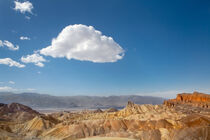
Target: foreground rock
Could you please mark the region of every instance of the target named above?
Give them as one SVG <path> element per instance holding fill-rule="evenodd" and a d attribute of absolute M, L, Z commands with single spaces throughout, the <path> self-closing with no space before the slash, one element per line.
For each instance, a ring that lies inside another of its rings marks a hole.
<path fill-rule="evenodd" d="M 188 94 L 188 97 L 178 95 L 176 100 L 165 101 L 163 105 L 149 105 L 151 104 L 139 105 L 129 101 L 127 105 L 124 109 L 118 111 L 114 108 L 103 111 L 99 109 L 94 111 L 83 111 L 74 113 L 66 112 L 55 113 L 48 115 L 39 114 L 35 113 L 37 116 L 25 122 L 19 123 L 15 123 L 15 118 L 11 121 L 0 121 L 0 139 L 26 139 L 47 140 L 71 140 L 87 138 L 94 139 L 105 139 L 104 137 L 111 139 L 114 137 L 121 138 L 147 140 L 191 140 L 195 139 L 206 140 L 210 139 L 210 112 L 209 108 L 201 106 L 194 106 L 194 101 L 197 104 L 205 102 L 207 105 L 209 102 L 208 95 L 202 93 L 201 99 L 194 99 L 198 96 L 196 92 L 193 94 Z M 173 101 L 174 105 L 171 104 Z"/>

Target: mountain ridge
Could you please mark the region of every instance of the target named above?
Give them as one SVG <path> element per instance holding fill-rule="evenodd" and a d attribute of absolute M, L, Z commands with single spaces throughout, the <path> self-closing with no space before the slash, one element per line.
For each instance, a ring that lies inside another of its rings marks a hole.
<path fill-rule="evenodd" d="M 148 96 L 129 95 L 113 96 L 63 96 L 55 96 L 46 94 L 32 93 L 21 93 L 17 94 L 12 92 L 6 93 L 1 92 L 0 95 L 0 101 L 1 103 L 10 104 L 10 103 L 15 102 L 23 104 L 29 106 L 33 108 L 112 108 L 110 107 L 119 108 L 123 108 L 127 102 L 129 100 L 139 104 L 161 104 L 164 100 L 164 98 Z"/>

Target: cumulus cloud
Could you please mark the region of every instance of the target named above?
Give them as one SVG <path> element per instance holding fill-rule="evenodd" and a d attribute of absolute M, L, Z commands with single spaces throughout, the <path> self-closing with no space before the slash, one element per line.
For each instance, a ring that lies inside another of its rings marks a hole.
<path fill-rule="evenodd" d="M 9 81 L 9 84 L 15 84 L 15 82 L 13 81 Z"/>
<path fill-rule="evenodd" d="M 30 40 L 30 38 L 25 36 L 21 36 L 20 39 L 21 40 Z"/>
<path fill-rule="evenodd" d="M 13 67 L 24 68 L 25 66 L 26 65 L 20 64 L 20 63 L 15 61 L 10 58 L 2 58 L 4 59 L 0 59 L 0 64 L 8 65 L 9 67 Z"/>
<path fill-rule="evenodd" d="M 51 45 L 47 47 L 40 50 L 40 53 L 47 56 L 51 56 L 55 58 L 60 57 L 60 58 L 65 57 L 70 60 L 70 59 L 74 59 L 82 61 L 89 61 L 97 63 L 114 62 L 115 62 L 123 58 L 125 52 L 122 47 L 113 40 L 112 37 L 108 37 L 104 35 L 99 31 L 95 29 L 91 26 L 81 25 L 82 24 L 77 24 L 75 25 L 70 25 L 64 28 L 58 36 L 52 40 Z"/>
<path fill-rule="evenodd" d="M 14 10 L 19 11 L 24 14 L 27 12 L 32 14 L 33 4 L 32 3 L 28 1 L 22 2 L 22 3 L 18 1 L 14 1 L 15 5 Z"/>
<path fill-rule="evenodd" d="M 16 46 L 12 43 L 6 40 L 2 41 L 0 39 L 0 47 L 6 47 L 10 50 L 17 51 L 15 50 L 19 50 L 19 46 L 17 44 Z"/>
<path fill-rule="evenodd" d="M 37 66 L 41 67 L 45 67 L 44 66 L 43 62 L 46 62 L 46 60 L 47 59 L 43 58 L 44 57 L 36 53 L 35 54 L 24 56 L 21 57 L 21 61 L 24 63 L 33 63 Z"/>

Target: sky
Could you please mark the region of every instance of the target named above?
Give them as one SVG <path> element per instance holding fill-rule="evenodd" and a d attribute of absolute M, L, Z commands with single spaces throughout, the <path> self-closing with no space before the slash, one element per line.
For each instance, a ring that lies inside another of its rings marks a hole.
<path fill-rule="evenodd" d="M 172 1 L 164 0 L 160 1 L 152 0 L 80 0 L 0 0 L 0 91 L 9 91 L 18 93 L 23 92 L 32 92 L 63 96 L 87 95 L 94 96 L 125 95 L 135 95 L 156 96 L 169 98 L 174 97 L 177 93 L 198 91 L 208 93 L 210 92 L 210 1 L 206 0 L 201 1 L 195 0 L 180 0 Z"/>

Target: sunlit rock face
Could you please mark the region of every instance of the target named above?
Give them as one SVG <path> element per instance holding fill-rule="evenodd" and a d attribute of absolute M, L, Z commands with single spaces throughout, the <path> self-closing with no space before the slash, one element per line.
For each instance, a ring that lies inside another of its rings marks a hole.
<path fill-rule="evenodd" d="M 205 94 L 197 92 L 192 93 L 194 94 L 189 94 L 185 93 L 181 94 L 178 94 L 176 100 L 178 101 L 187 102 L 191 102 L 193 103 L 196 102 L 194 103 L 199 102 L 205 102 L 209 103 L 210 101 L 210 95 Z"/>
<path fill-rule="evenodd" d="M 196 92 L 195 92 L 191 94 L 190 93 L 186 93 L 178 94 L 176 98 L 177 99 L 172 99 L 164 101 L 164 104 L 168 106 L 173 106 L 181 104 L 192 105 L 192 106 L 196 106 L 204 108 L 210 108 L 210 95 L 202 93 Z"/>
<path fill-rule="evenodd" d="M 192 94 L 179 94 L 176 99 L 165 101 L 163 105 L 153 105 L 149 104 L 139 105 L 132 102 L 128 101 L 127 106 L 121 110 L 117 110 L 113 108 L 105 110 L 98 109 L 96 110 L 87 110 L 75 112 L 70 112 L 66 111 L 49 114 L 41 114 L 25 106 L 18 104 L 9 105 L 1 104 L 0 108 L 5 107 L 0 111 L 5 110 L 0 114 L 6 118 L 10 118 L 10 119 L 0 121 L 0 140 L 14 139 L 23 140 L 27 139 L 46 140 L 61 140 L 90 139 L 95 139 L 99 140 L 105 137 L 108 140 L 116 140 L 122 138 L 142 140 L 191 140 L 195 139 L 206 140 L 210 139 L 210 109 L 199 104 L 200 103 L 209 104 L 209 94 L 194 93 Z M 18 121 L 23 115 L 18 115 L 17 119 L 12 115 L 16 114 L 30 114 L 33 115 L 29 117 L 24 121 Z"/>

